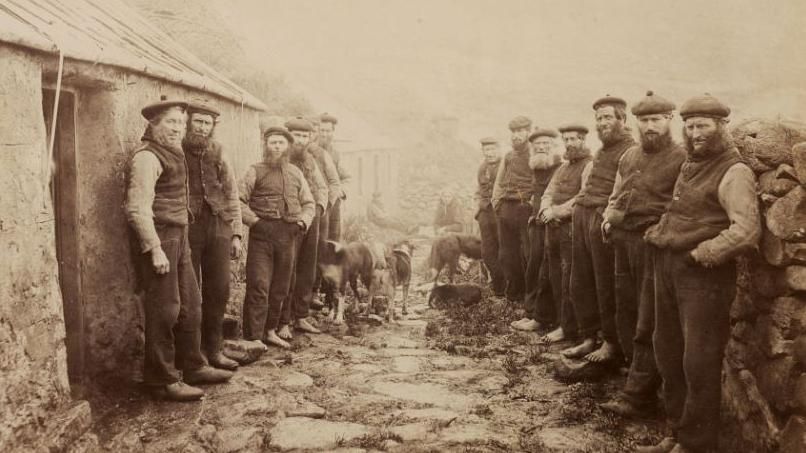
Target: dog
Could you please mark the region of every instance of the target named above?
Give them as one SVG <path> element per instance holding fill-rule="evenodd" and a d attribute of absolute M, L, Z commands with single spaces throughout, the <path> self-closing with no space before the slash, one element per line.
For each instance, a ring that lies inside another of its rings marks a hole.
<path fill-rule="evenodd" d="M 387 256 L 387 265 L 392 279 L 393 289 L 399 286 L 402 287 L 402 315 L 408 315 L 407 302 L 412 270 L 411 262 L 415 247 L 407 240 L 404 240 L 392 245 L 391 252 Z M 394 300 L 394 290 L 392 291 L 393 296 L 392 300 Z"/>
<path fill-rule="evenodd" d="M 431 246 L 430 263 L 433 274 L 435 285 L 443 268 L 448 265 L 448 276 L 450 283 L 453 283 L 454 274 L 457 272 L 460 255 L 464 255 L 469 258 L 478 260 L 482 258 L 481 245 L 481 239 L 477 236 L 462 234 L 451 234 L 435 239 Z"/>
<path fill-rule="evenodd" d="M 319 257 L 319 267 L 323 279 L 333 286 L 337 293 L 335 299 L 336 307 L 331 309 L 329 315 L 334 324 L 339 325 L 344 322 L 345 296 L 348 282 L 357 301 L 360 297 L 358 287 L 358 280 L 368 289 L 368 301 L 367 310 L 369 310 L 378 285 L 375 279 L 376 269 L 385 267 L 385 261 L 382 256 L 378 259 L 377 245 L 360 242 L 353 242 L 343 246 L 338 242 L 328 240 Z"/>
<path fill-rule="evenodd" d="M 473 284 L 446 284 L 442 285 L 434 286 L 429 296 L 428 303 L 429 307 L 434 308 L 443 308 L 452 303 L 459 302 L 462 306 L 467 307 L 479 303 L 481 299 L 481 287 Z"/>

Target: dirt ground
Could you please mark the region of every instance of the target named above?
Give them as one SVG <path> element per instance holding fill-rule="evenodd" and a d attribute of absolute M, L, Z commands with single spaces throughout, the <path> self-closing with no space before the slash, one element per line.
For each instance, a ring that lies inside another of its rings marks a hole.
<path fill-rule="evenodd" d="M 551 367 L 562 344 L 548 348 L 539 344 L 537 334 L 510 332 L 508 324 L 520 314 L 504 302 L 488 296 L 476 307 L 439 310 L 427 308 L 425 291 L 411 292 L 408 317 L 391 324 L 375 325 L 354 320 L 346 326 L 332 326 L 321 316 L 318 323 L 327 333 L 295 336 L 292 351 L 270 350 L 254 363 L 240 368 L 230 384 L 207 387 L 207 394 L 201 402 L 177 403 L 152 400 L 139 389 L 112 383 L 91 397 L 96 432 L 104 449 L 117 452 L 256 452 L 264 451 L 393 452 L 621 452 L 661 439 L 660 420 L 627 421 L 603 412 L 597 405 L 618 391 L 625 378 L 618 372 L 595 383 L 564 384 L 552 379 Z M 428 246 L 419 247 L 415 259 L 419 270 Z M 412 286 L 425 288 L 419 275 Z M 478 275 L 472 266 L 464 278 Z"/>

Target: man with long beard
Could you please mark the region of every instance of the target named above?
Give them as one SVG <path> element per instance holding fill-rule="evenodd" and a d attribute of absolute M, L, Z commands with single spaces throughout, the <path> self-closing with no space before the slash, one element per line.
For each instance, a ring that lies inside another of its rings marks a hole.
<path fill-rule="evenodd" d="M 309 228 L 298 245 L 298 251 L 296 255 L 295 271 L 292 276 L 291 304 L 285 306 L 278 335 L 285 340 L 290 340 L 292 336 L 290 325 L 303 332 L 317 334 L 321 332 L 308 321 L 310 307 L 313 300 L 315 279 L 318 265 L 319 235 L 319 224 L 328 206 L 328 188 L 319 166 L 311 153 L 307 151 L 313 127 L 309 121 L 300 117 L 286 121 L 285 125 L 294 139 L 289 151 L 289 162 L 301 170 L 311 190 L 316 203 L 315 214 Z"/>
<path fill-rule="evenodd" d="M 497 296 L 503 296 L 506 283 L 499 262 L 498 250 L 499 246 L 498 231 L 494 212 L 492 206 L 491 199 L 493 187 L 501 158 L 499 144 L 495 138 L 487 137 L 480 140 L 484 160 L 480 164 L 477 174 L 478 189 L 475 197 L 479 206 L 474 217 L 478 223 L 482 244 L 482 257 L 490 275 L 492 291 Z"/>
<path fill-rule="evenodd" d="M 555 172 L 541 200 L 539 215 L 539 220 L 546 225 L 546 249 L 548 274 L 550 279 L 555 308 L 557 327 L 541 338 L 542 342 L 550 344 L 556 342 L 575 339 L 577 334 L 576 320 L 572 303 L 570 299 L 570 278 L 572 258 L 572 229 L 571 220 L 574 203 L 580 192 L 590 171 L 592 158 L 590 149 L 584 144 L 589 128 L 578 124 L 569 124 L 559 128 L 566 149 L 564 157 L 565 161 Z"/>
<path fill-rule="evenodd" d="M 523 302 L 525 287 L 525 271 L 528 254 L 528 222 L 532 209 L 530 203 L 533 190 L 532 181 L 532 171 L 529 167 L 529 144 L 528 140 L 531 130 L 531 120 L 523 116 L 519 116 L 510 121 L 511 141 L 513 149 L 506 154 L 498 169 L 491 199 L 497 222 L 499 238 L 499 261 L 502 267 L 507 281 L 506 288 L 506 298 L 513 303 Z"/>
<path fill-rule="evenodd" d="M 333 204 L 329 217 L 328 235 L 327 239 L 337 241 L 341 241 L 341 205 L 346 199 L 346 194 L 345 189 L 350 180 L 350 175 L 342 164 L 338 151 L 333 147 L 333 140 L 338 119 L 334 115 L 327 113 L 323 113 L 320 117 L 320 124 L 318 134 L 318 144 L 329 153 L 333 161 L 340 179 L 340 192 Z"/>
<path fill-rule="evenodd" d="M 572 224 L 573 248 L 571 294 L 580 336 L 583 340 L 581 344 L 561 352 L 566 356 L 574 358 L 583 357 L 590 362 L 604 362 L 614 360 L 620 355 L 617 331 L 615 323 L 614 278 L 614 258 L 612 246 L 605 242 L 601 232 L 602 214 L 612 191 L 619 160 L 626 150 L 636 143 L 625 127 L 626 117 L 626 102 L 622 99 L 608 95 L 594 102 L 597 132 L 603 145 L 594 158 L 587 181 L 575 203 Z M 601 346 L 597 349 L 597 330 L 601 330 L 602 340 Z"/>
<path fill-rule="evenodd" d="M 189 237 L 193 267 L 202 295 L 202 348 L 210 364 L 215 367 L 231 370 L 237 369 L 238 363 L 222 355 L 223 328 L 222 324 L 230 292 L 230 258 L 237 259 L 241 252 L 241 212 L 234 172 L 223 156 L 221 144 L 213 138 L 219 112 L 204 104 L 190 103 L 188 109 L 189 120 L 187 133 L 183 141 L 183 148 L 188 171 L 188 182 L 190 197 L 190 211 L 194 220 L 189 227 Z"/>
<path fill-rule="evenodd" d="M 651 248 L 644 242 L 643 235 L 647 228 L 657 223 L 671 201 L 675 182 L 687 152 L 671 138 L 670 125 L 675 107 L 673 103 L 649 91 L 644 99 L 632 107 L 632 113 L 636 116 L 640 135 L 640 145 L 631 148 L 621 157 L 612 194 L 604 214 L 603 233 L 613 243 L 615 258 L 616 321 L 621 348 L 627 360 L 631 360 L 628 378 L 621 396 L 601 406 L 605 409 L 627 416 L 647 415 L 653 407 L 660 382 L 652 347 L 652 334 L 654 330 L 654 285 Z"/>
<path fill-rule="evenodd" d="M 658 445 L 638 451 L 683 453 L 717 451 L 720 414 L 722 361 L 730 330 L 729 310 L 736 292 L 736 256 L 757 246 L 761 233 L 759 212 L 755 189 L 756 183 L 752 170 L 741 161 L 741 157 L 732 142 L 726 125 L 731 110 L 715 98 L 707 94 L 689 99 L 680 108 L 687 156 L 676 182 L 671 203 L 659 222 L 646 231 L 645 240 L 654 247 L 655 307 L 655 327 L 653 342 L 658 368 L 663 380 L 663 394 L 666 412 L 673 434 Z"/>
<path fill-rule="evenodd" d="M 540 203 L 543 195 L 555 171 L 561 163 L 561 155 L 556 151 L 554 141 L 558 135 L 556 131 L 549 129 L 538 129 L 529 136 L 531 147 L 529 162 L 529 167 L 533 173 L 532 215 L 528 220 L 529 253 L 525 277 L 525 304 L 526 312 L 525 317 L 520 320 L 512 322 L 511 327 L 518 330 L 535 331 L 546 327 L 555 322 L 557 316 L 550 288 L 551 282 L 544 270 L 540 270 L 545 260 L 546 231 L 545 224 L 539 220 Z"/>
<path fill-rule="evenodd" d="M 287 151 L 294 139 L 286 129 L 281 127 L 268 127 L 263 134 L 264 160 L 249 167 L 239 186 L 243 223 L 250 227 L 246 267 L 247 281 L 243 312 L 243 335 L 245 340 L 259 341 L 289 349 L 290 344 L 279 336 L 278 332 L 285 305 L 291 303 L 289 296 L 298 242 L 311 225 L 315 214 L 315 202 L 307 182 L 299 169 L 288 162 Z"/>
<path fill-rule="evenodd" d="M 186 102 L 163 100 L 145 107 L 140 111 L 148 123 L 141 145 L 132 155 L 128 174 L 125 207 L 127 218 L 134 232 L 135 245 L 141 251 L 136 256 L 136 264 L 141 285 L 144 290 L 145 331 L 144 384 L 153 390 L 157 396 L 178 401 L 196 400 L 203 396 L 204 391 L 189 385 L 225 382 L 233 376 L 231 372 L 210 367 L 201 352 L 201 296 L 193 271 L 188 238 L 189 211 L 188 174 L 181 144 L 186 128 Z M 179 368 L 183 371 L 180 381 Z"/>

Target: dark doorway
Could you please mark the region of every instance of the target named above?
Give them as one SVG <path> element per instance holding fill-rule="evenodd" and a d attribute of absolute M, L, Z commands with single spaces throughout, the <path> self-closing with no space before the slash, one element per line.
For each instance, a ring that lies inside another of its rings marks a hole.
<path fill-rule="evenodd" d="M 73 393 L 79 393 L 83 379 L 84 363 L 84 309 L 81 293 L 78 180 L 76 152 L 75 93 L 62 90 L 59 96 L 59 104 L 57 116 L 52 162 L 53 169 L 50 187 L 54 209 L 57 256 L 66 332 L 66 338 L 68 373 Z M 55 97 L 55 90 L 45 89 L 43 93 L 43 109 L 49 147 L 51 138 Z"/>

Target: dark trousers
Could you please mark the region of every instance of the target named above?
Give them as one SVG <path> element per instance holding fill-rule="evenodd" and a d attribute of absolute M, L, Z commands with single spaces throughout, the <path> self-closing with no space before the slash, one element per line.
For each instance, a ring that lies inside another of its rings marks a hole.
<path fill-rule="evenodd" d="M 161 242 L 161 247 L 168 259 L 170 268 L 167 274 L 155 274 L 150 253 L 145 253 L 138 256 L 138 264 L 144 290 L 145 334 L 144 381 L 145 385 L 167 385 L 179 381 L 178 369 L 185 371 L 195 370 L 207 364 L 200 350 L 201 297 L 192 266 L 187 227 L 157 225 L 157 233 Z"/>
<path fill-rule="evenodd" d="M 231 225 L 220 217 L 212 215 L 211 211 L 206 204 L 193 223 L 189 227 L 189 239 L 194 273 L 201 289 L 202 299 L 201 338 L 203 352 L 208 356 L 218 353 L 221 349 L 223 337 L 222 332 L 222 324 L 230 293 L 230 263 L 232 232 Z"/>
<path fill-rule="evenodd" d="M 328 239 L 329 239 L 330 215 L 333 206 L 331 206 L 323 212 L 319 221 L 318 242 L 318 255 L 321 255 Z M 313 288 L 315 293 L 319 291 L 326 291 L 326 286 L 323 282 L 321 276 L 321 270 L 316 266 L 316 275 Z"/>
<path fill-rule="evenodd" d="M 578 324 L 579 335 L 586 339 L 596 337 L 596 332 L 601 329 L 604 340 L 618 346 L 618 337 L 615 320 L 614 279 L 614 253 L 611 245 L 604 243 L 601 232 L 602 217 L 600 208 L 577 205 L 574 209 L 572 224 L 572 244 L 571 295 Z"/>
<path fill-rule="evenodd" d="M 526 317 L 537 320 L 543 325 L 549 325 L 555 323 L 557 315 L 551 290 L 551 283 L 549 277 L 546 255 L 547 240 L 546 235 L 546 225 L 536 219 L 528 226 L 529 252 L 525 277 L 525 299 Z"/>
<path fill-rule="evenodd" d="M 691 451 L 706 451 L 717 448 L 721 397 L 721 374 L 724 351 L 730 332 L 729 311 L 736 292 L 736 267 L 734 261 L 712 268 L 687 263 L 685 257 L 688 252 L 660 250 L 655 255 L 655 330 L 653 340 L 657 364 L 663 380 L 663 393 L 667 415 L 678 442 Z"/>
<path fill-rule="evenodd" d="M 246 292 L 243 309 L 243 332 L 245 340 L 262 340 L 266 334 L 279 326 L 283 307 L 288 297 L 300 230 L 299 226 L 282 220 L 268 220 L 268 228 L 258 231 L 255 226 L 250 229 L 247 257 L 247 279 Z"/>
<path fill-rule="evenodd" d="M 541 268 L 541 281 L 548 281 L 550 284 L 540 284 L 537 297 L 538 301 L 551 299 L 553 303 L 544 303 L 538 302 L 537 307 L 536 319 L 540 322 L 555 323 L 562 327 L 565 337 L 572 338 L 577 335 L 577 324 L 570 296 L 570 278 L 572 254 L 571 224 L 570 221 L 562 223 L 551 223 L 546 226 L 546 260 Z M 545 294 L 550 291 L 552 295 Z"/>
<path fill-rule="evenodd" d="M 335 241 L 341 241 L 341 208 L 342 201 L 341 199 L 337 199 L 330 209 L 329 221 L 328 234 L 328 239 Z"/>
<path fill-rule="evenodd" d="M 528 227 L 528 219 L 531 215 L 532 209 L 531 204 L 514 200 L 502 200 L 495 214 L 497 222 L 499 238 L 499 260 L 507 281 L 506 290 L 506 298 L 512 301 L 520 301 L 524 298 L 525 286 L 525 276 L 527 259 L 529 252 Z"/>
<path fill-rule="evenodd" d="M 657 370 L 652 344 L 655 310 L 653 248 L 643 240 L 643 231 L 629 231 L 614 229 L 612 235 L 615 258 L 615 277 L 616 321 L 620 344 L 626 358 L 631 361 L 629 374 L 624 389 L 625 397 L 638 406 L 654 402 L 656 392 L 660 384 L 660 377 Z"/>
<path fill-rule="evenodd" d="M 289 324 L 295 319 L 301 319 L 309 316 L 309 310 L 313 297 L 313 291 L 317 268 L 317 263 L 319 244 L 319 233 L 320 215 L 317 214 L 313 219 L 309 228 L 301 237 L 297 247 L 297 252 L 295 256 L 294 271 L 291 278 L 291 290 L 289 296 L 290 302 L 284 305 L 280 324 L 285 325 Z"/>
<path fill-rule="evenodd" d="M 501 294 L 504 292 L 506 283 L 499 261 L 499 240 L 498 229 L 494 212 L 491 207 L 479 210 L 476 220 L 478 221 L 482 244 L 482 257 L 487 268 L 490 274 L 492 289 L 495 294 Z"/>

